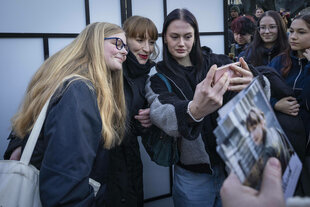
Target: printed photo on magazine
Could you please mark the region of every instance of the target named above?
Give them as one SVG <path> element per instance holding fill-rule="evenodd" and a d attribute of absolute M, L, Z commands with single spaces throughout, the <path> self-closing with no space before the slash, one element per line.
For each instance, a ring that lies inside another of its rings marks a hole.
<path fill-rule="evenodd" d="M 219 116 L 217 120 L 218 126 L 214 131 L 217 141 L 217 151 L 226 164 L 228 168 L 234 172 L 243 184 L 259 189 L 261 184 L 262 175 L 263 169 L 269 157 L 275 157 L 280 160 L 282 168 L 283 191 L 286 198 L 293 196 L 298 179 L 301 171 L 302 165 L 298 157 L 282 129 L 265 95 L 258 79 L 256 77 L 249 86 L 238 94 L 228 103 L 219 110 Z"/>

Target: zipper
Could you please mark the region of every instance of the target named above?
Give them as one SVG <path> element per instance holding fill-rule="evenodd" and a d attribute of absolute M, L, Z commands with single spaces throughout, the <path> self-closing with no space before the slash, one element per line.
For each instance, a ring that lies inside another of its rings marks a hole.
<path fill-rule="evenodd" d="M 298 79 L 301 74 L 303 68 L 302 67 L 301 60 L 299 57 L 298 62 L 299 67 L 300 65 L 300 70 L 294 82 L 293 89 L 294 90 L 295 90 L 296 84 Z"/>
<path fill-rule="evenodd" d="M 168 80 L 170 80 L 181 93 L 185 99 L 186 100 L 188 101 L 189 100 L 183 92 L 174 81 L 167 76 L 163 74 Z"/>

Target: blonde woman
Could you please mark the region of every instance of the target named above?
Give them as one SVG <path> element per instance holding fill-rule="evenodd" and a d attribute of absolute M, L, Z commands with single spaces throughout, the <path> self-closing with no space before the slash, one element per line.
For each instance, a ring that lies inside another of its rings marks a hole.
<path fill-rule="evenodd" d="M 122 64 L 126 59 L 127 49 L 125 34 L 119 26 L 103 22 L 88 25 L 72 43 L 45 61 L 33 77 L 28 87 L 26 95 L 19 112 L 12 118 L 12 130 L 11 137 L 19 137 L 25 142 L 41 109 L 48 98 L 53 95 L 49 105 L 45 121 L 31 161 L 40 171 L 40 192 L 42 206 L 103 206 L 105 202 L 104 195 L 106 187 L 105 182 L 108 159 L 108 149 L 121 143 L 125 128 L 125 100 L 123 90 Z M 89 177 L 102 184 L 95 198 L 93 189 L 89 186 Z M 6 153 L 7 159 L 14 148 L 9 147 Z"/>

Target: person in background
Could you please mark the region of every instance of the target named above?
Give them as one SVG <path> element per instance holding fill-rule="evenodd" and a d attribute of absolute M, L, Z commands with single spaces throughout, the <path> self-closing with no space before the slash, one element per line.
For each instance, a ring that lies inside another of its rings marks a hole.
<path fill-rule="evenodd" d="M 212 132 L 216 127 L 217 110 L 235 94 L 230 91 L 239 91 L 245 88 L 251 81 L 253 76 L 246 63 L 241 59 L 241 67 L 234 65 L 231 69 L 239 72 L 243 77 L 229 78 L 227 72 L 216 82 L 214 82 L 214 75 L 217 67 L 231 62 L 228 56 L 214 54 L 210 48 L 200 46 L 200 40 L 197 20 L 191 12 L 186 9 L 176 9 L 169 13 L 164 22 L 162 34 L 163 38 L 163 60 L 157 64 L 157 72 L 162 74 L 169 82 L 173 91 L 170 93 L 164 82 L 158 75 L 151 76 L 146 85 L 146 96 L 150 105 L 150 114 L 152 123 L 160 128 L 169 135 L 178 138 L 178 144 L 180 151 L 180 160 L 174 167 L 173 197 L 174 205 L 179 207 L 188 206 L 201 206 L 205 207 L 214 206 L 221 206 L 221 202 L 219 191 L 225 176 L 224 164 L 216 151 L 216 145 L 215 138 Z"/>
<path fill-rule="evenodd" d="M 115 207 L 116 206 L 130 206 L 139 207 L 143 206 L 144 199 L 143 190 L 143 169 L 137 136 L 150 132 L 151 121 L 149 115 L 149 108 L 147 108 L 147 102 L 145 98 L 145 83 L 151 68 L 156 64 L 152 61 L 157 57 L 156 46 L 156 41 L 158 37 L 158 32 L 156 26 L 150 19 L 139 16 L 132 16 L 125 21 L 123 27 L 126 34 L 129 51 L 126 61 L 123 64 L 124 84 L 124 88 L 127 110 L 127 124 L 128 130 L 126 131 L 124 139 L 120 146 L 111 149 L 110 156 L 109 175 L 107 184 L 108 198 L 107 206 Z"/>
<path fill-rule="evenodd" d="M 283 20 L 286 25 L 287 28 L 289 28 L 291 24 L 292 20 L 291 22 L 290 11 L 289 9 L 282 8 L 281 7 L 279 12 Z"/>
<path fill-rule="evenodd" d="M 285 97 L 280 100 L 272 99 L 272 105 L 274 109 L 283 113 L 293 116 L 300 114 L 304 123 L 307 135 L 305 136 L 309 137 L 310 123 L 310 119 L 309 98 L 310 96 L 309 89 L 304 87 L 310 80 L 310 15 L 303 15 L 295 17 L 289 29 L 289 39 L 290 49 L 284 54 L 273 59 L 269 65 L 274 68 L 275 68 L 278 73 L 281 74 L 287 84 L 293 89 L 295 94 L 294 97 Z"/>
<path fill-rule="evenodd" d="M 240 16 L 240 8 L 236 5 L 235 5 L 231 7 L 230 10 L 230 14 L 228 20 L 228 28 L 231 29 L 231 25 L 232 21 L 236 19 L 236 18 Z"/>
<path fill-rule="evenodd" d="M 303 9 L 297 14 L 299 15 L 303 15 L 310 14 L 310 7 L 307 7 Z"/>
<path fill-rule="evenodd" d="M 288 87 L 282 77 L 274 69 L 265 66 L 271 62 L 271 60 L 279 55 L 283 54 L 290 49 L 286 32 L 286 27 L 280 15 L 275 11 L 266 11 L 258 21 L 258 28 L 255 33 L 254 38 L 246 50 L 241 53 L 238 57 L 243 57 L 250 64 L 256 67 L 257 71 L 269 79 L 271 95 L 278 100 L 293 94 L 292 88 Z M 278 120 L 288 138 L 301 159 L 305 156 L 306 137 L 304 128 L 299 116 L 295 117 L 283 114 L 283 113 L 275 111 Z"/>
<path fill-rule="evenodd" d="M 257 9 L 256 7 L 255 13 L 253 17 L 255 21 L 256 23 L 260 17 L 261 17 L 264 12 L 264 10 L 262 8 L 258 7 Z"/>
<path fill-rule="evenodd" d="M 268 65 L 273 58 L 278 55 L 281 54 L 289 49 L 288 38 L 287 39 L 286 27 L 280 15 L 275 11 L 266 11 L 257 22 L 257 29 L 255 32 L 253 40 L 246 49 L 239 54 L 239 58 L 243 56 L 246 61 L 254 66 Z"/>
<path fill-rule="evenodd" d="M 269 66 L 273 67 L 284 80 L 286 84 L 292 92 L 291 94 L 286 96 L 277 98 L 275 95 L 271 97 L 271 104 L 276 113 L 285 115 L 288 117 L 295 117 L 299 118 L 301 123 L 296 127 L 294 140 L 298 140 L 294 146 L 298 146 L 297 142 L 303 144 L 296 152 L 301 154 L 299 157 L 306 167 L 305 156 L 309 155 L 309 139 L 308 141 L 310 126 L 310 110 L 309 106 L 310 100 L 310 91 L 309 87 L 310 77 L 310 14 L 295 17 L 289 29 L 289 38 L 290 50 L 283 54 L 274 58 L 269 65 Z M 305 195 L 310 196 L 310 177 L 309 173 L 303 167 L 301 174 L 299 184 L 300 184 L 297 188 L 296 194 L 304 196 Z M 302 128 L 296 131 L 297 127 Z M 296 136 L 301 136 L 300 138 Z"/>
<path fill-rule="evenodd" d="M 45 121 L 30 162 L 40 170 L 39 188 L 42 206 L 79 206 L 83 207 L 92 206 L 104 206 L 106 202 L 106 188 L 109 153 L 109 149 L 121 143 L 125 132 L 126 107 L 123 86 L 122 64 L 126 59 L 128 49 L 124 32 L 118 25 L 102 22 L 98 22 L 88 25 L 73 42 L 46 60 L 35 74 L 28 86 L 26 95 L 21 107 L 12 120 L 12 131 L 10 137 L 22 141 L 23 147 L 41 109 L 52 94 Z M 101 187 L 96 195 L 89 183 L 90 178 L 100 183 Z M 12 152 L 16 148 L 9 146 L 5 155 L 6 159 L 10 158 Z"/>
<path fill-rule="evenodd" d="M 253 18 L 249 16 L 240 16 L 233 21 L 231 25 L 231 31 L 232 29 L 234 35 L 234 39 L 236 43 L 232 46 L 231 51 L 234 55 L 235 59 L 237 62 L 237 58 L 242 51 L 246 49 L 246 47 L 252 40 L 254 33 L 256 29 Z"/>

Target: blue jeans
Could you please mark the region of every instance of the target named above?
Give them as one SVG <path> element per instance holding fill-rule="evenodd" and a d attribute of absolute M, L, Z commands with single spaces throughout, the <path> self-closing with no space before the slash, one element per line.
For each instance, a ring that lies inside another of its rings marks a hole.
<path fill-rule="evenodd" d="M 224 171 L 223 167 L 215 166 L 212 167 L 213 171 L 212 175 L 205 173 L 195 173 L 184 169 L 176 165 L 175 164 L 174 171 L 173 196 L 174 206 L 177 207 L 221 207 L 220 189 L 225 178 Z"/>

